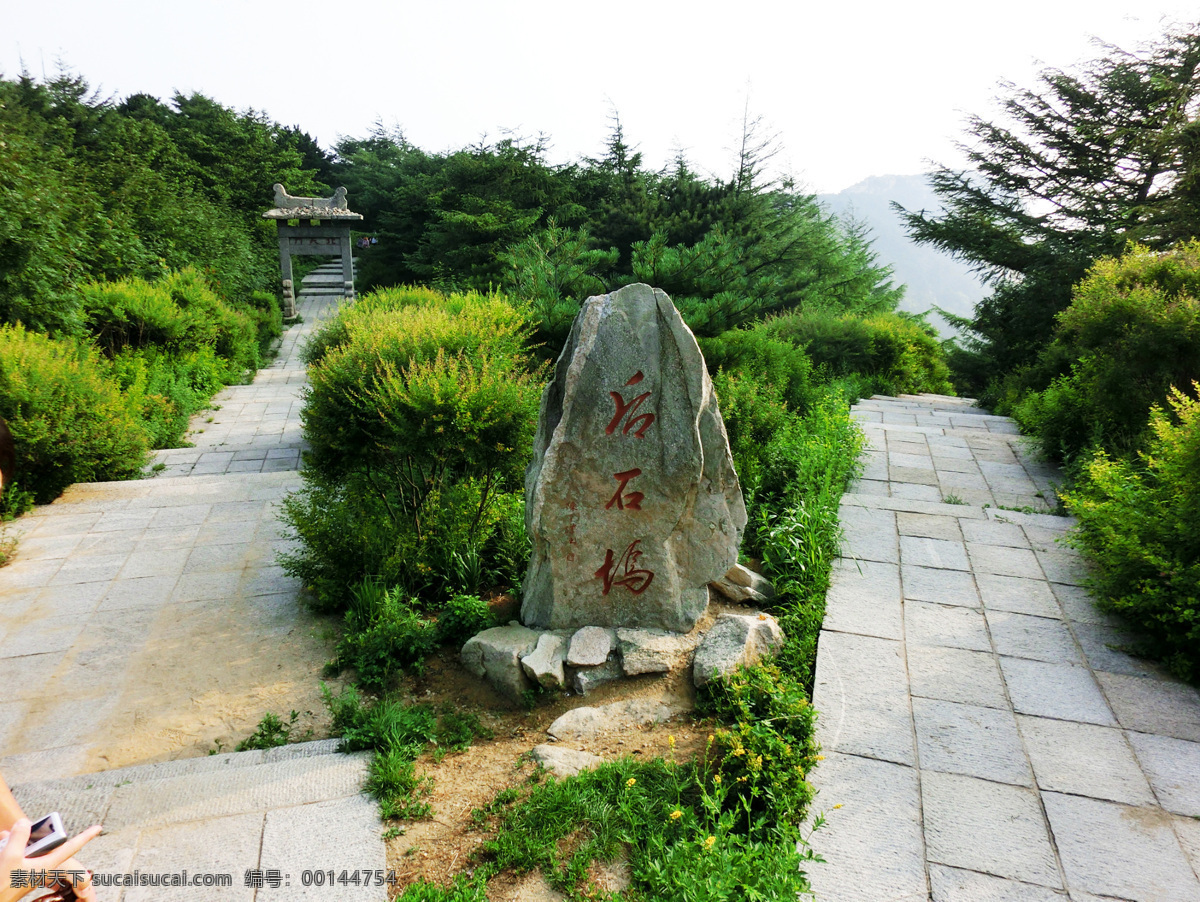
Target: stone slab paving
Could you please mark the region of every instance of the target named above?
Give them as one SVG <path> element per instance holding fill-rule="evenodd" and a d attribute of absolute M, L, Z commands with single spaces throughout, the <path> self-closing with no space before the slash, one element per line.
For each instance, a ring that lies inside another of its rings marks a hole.
<path fill-rule="evenodd" d="M 131 875 L 220 875 L 228 878 L 225 886 L 97 886 L 100 902 L 129 902 L 173 900 L 359 899 L 381 902 L 386 899 L 386 884 L 376 885 L 375 872 L 385 873 L 386 855 L 376 803 L 360 792 L 370 756 L 338 754 L 336 739 L 275 748 L 123 768 L 79 777 L 31 782 L 15 787 L 14 792 L 25 811 L 59 811 L 68 830 L 76 832 L 94 823 L 104 823 L 105 831 L 79 857 L 98 874 Z M 315 885 L 309 873 L 371 872 L 368 884 Z M 279 887 L 265 881 L 266 871 L 278 871 Z M 264 871 L 264 886 L 256 886 L 255 874 L 246 872 Z"/>
<path fill-rule="evenodd" d="M 834 570 L 818 652 L 814 699 L 825 760 L 812 775 L 828 823 L 812 839 L 827 863 L 809 866 L 817 900 L 832 902 L 1083 902 L 1200 902 L 1200 693 L 1119 649 L 1129 639 L 1119 623 L 1094 607 L 1083 586 L 1086 572 L 1079 555 L 1060 541 L 1074 521 L 1050 512 L 1059 473 L 1032 455 L 1010 420 L 975 409 L 967 399 L 925 395 L 862 400 L 853 411 L 868 440 L 863 474 L 842 500 L 843 550 Z"/>
<path fill-rule="evenodd" d="M 159 452 L 156 478 L 130 482 L 74 485 L 55 503 L 38 508 L 15 523 L 20 542 L 18 558 L 0 574 L 0 769 L 31 816 L 59 810 L 72 832 L 102 822 L 107 830 L 80 856 L 93 871 L 117 874 L 229 874 L 229 887 L 99 887 L 103 902 L 187 899 L 386 899 L 385 885 L 303 886 L 303 871 L 380 871 L 387 866 L 376 804 L 361 794 L 366 760 L 336 753 L 335 741 L 118 767 L 139 755 L 138 737 L 152 736 L 156 754 L 196 755 L 196 744 L 228 730 L 234 701 L 252 695 L 265 709 L 296 690 L 279 675 L 279 656 L 320 661 L 326 648 L 312 635 L 315 622 L 299 603 L 299 585 L 276 564 L 276 553 L 288 547 L 277 518 L 280 501 L 300 483 L 300 393 L 306 380 L 298 346 L 340 299 L 301 296 L 303 325 L 286 330 L 278 357 L 250 385 L 228 387 L 214 401 L 220 408 L 193 418 L 190 435 L 196 447 Z M 279 870 L 282 887 L 246 885 L 246 870 Z M 318 674 L 305 672 L 300 679 L 315 693 Z"/>
<path fill-rule="evenodd" d="M 212 408 L 193 417 L 186 438 L 192 447 L 155 451 L 147 473 L 160 477 L 294 471 L 300 467 L 300 456 L 304 448 L 300 415 L 303 404 L 301 393 L 306 383 L 305 366 L 300 354 L 303 344 L 321 322 L 337 308 L 340 298 L 302 293 L 297 299 L 297 311 L 303 321 L 285 330 L 277 356 L 270 364 L 259 370 L 252 384 L 229 386 L 213 397 Z"/>

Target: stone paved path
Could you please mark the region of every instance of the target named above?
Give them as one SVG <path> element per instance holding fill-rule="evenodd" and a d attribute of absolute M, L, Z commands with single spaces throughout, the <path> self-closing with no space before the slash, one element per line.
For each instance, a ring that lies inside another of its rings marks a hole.
<path fill-rule="evenodd" d="M 0 572 L 0 685 L 11 687 L 0 702 L 0 767 L 11 782 L 78 773 L 201 752 L 219 735 L 247 734 L 265 710 L 321 710 L 313 664 L 325 657 L 323 644 L 312 635 L 317 623 L 298 604 L 298 584 L 276 564 L 275 553 L 286 546 L 277 519 L 279 501 L 301 485 L 298 469 L 302 440 L 298 415 L 305 372 L 297 349 L 336 299 L 301 297 L 303 323 L 287 330 L 279 354 L 251 385 L 228 387 L 213 399 L 219 410 L 196 414 L 190 426 L 197 447 L 159 452 L 156 457 L 168 467 L 152 480 L 74 485 L 55 503 L 38 508 L 14 524 L 21 540 L 17 560 Z M 309 662 L 301 675 L 291 664 Z M 213 660 L 228 663 L 214 673 Z"/>
<path fill-rule="evenodd" d="M 286 331 L 280 354 L 250 385 L 229 387 L 213 401 L 221 409 L 192 419 L 193 448 L 159 452 L 156 461 L 166 465 L 153 480 L 74 485 L 62 498 L 16 521 L 20 542 L 17 560 L 0 572 L 0 769 L 31 816 L 58 809 L 72 831 L 102 821 L 107 830 L 80 858 L 96 871 L 121 873 L 212 872 L 232 874 L 232 888 L 140 887 L 100 890 L 103 902 L 186 899 L 384 899 L 383 887 L 303 888 L 301 870 L 385 867 L 376 804 L 359 793 L 366 765 L 362 757 L 335 754 L 332 742 L 317 742 L 273 750 L 201 757 L 216 736 L 245 737 L 265 711 L 321 709 L 317 680 L 329 650 L 315 619 L 298 604 L 299 586 L 276 565 L 275 553 L 285 546 L 277 516 L 279 500 L 299 486 L 299 393 L 305 378 L 297 347 L 338 299 L 302 294 L 297 304 L 305 322 Z M 277 869 L 290 877 L 290 889 L 246 887 L 244 871 L 252 868 Z"/>
<path fill-rule="evenodd" d="M 819 646 L 815 695 L 824 760 L 813 775 L 828 822 L 813 841 L 828 863 L 809 869 L 821 902 L 884 902 L 931 899 L 940 902 L 1087 902 L 1116 899 L 1140 902 L 1198 902 L 1200 894 L 1200 693 L 1117 649 L 1124 636 L 1117 623 L 1095 609 L 1082 586 L 1084 570 L 1076 553 L 1058 541 L 1073 524 L 1069 518 L 1004 510 L 994 505 L 1044 507 L 1057 474 L 1028 455 L 1011 421 L 969 407 L 964 400 L 934 395 L 863 400 L 854 411 L 870 442 L 864 475 L 843 499 L 844 557 L 837 562 Z"/>

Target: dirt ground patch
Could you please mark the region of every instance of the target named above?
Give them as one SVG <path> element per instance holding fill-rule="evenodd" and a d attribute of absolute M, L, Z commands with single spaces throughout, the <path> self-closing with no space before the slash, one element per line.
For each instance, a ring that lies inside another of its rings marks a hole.
<path fill-rule="evenodd" d="M 463 753 L 446 755 L 439 763 L 427 754 L 417 762 L 419 772 L 434 779 L 432 793 L 427 800 L 434 810 L 431 818 L 397 823 L 403 834 L 388 841 L 388 867 L 398 875 L 397 891 L 418 880 L 447 884 L 458 873 L 470 869 L 472 857 L 488 836 L 478 830 L 471 812 L 488 804 L 503 788 L 522 784 L 536 769 L 528 754 L 534 746 L 552 741 L 545 731 L 558 716 L 571 709 L 633 699 L 652 699 L 689 711 L 694 707 L 695 693 L 688 670 L 621 680 L 597 688 L 586 697 L 561 692 L 545 696 L 533 710 L 515 709 L 486 684 L 473 678 L 460 667 L 456 650 L 448 649 L 429 659 L 424 677 L 407 681 L 408 702 L 425 703 L 476 712 L 495 738 L 478 741 Z M 708 732 L 693 723 L 690 714 L 683 714 L 667 722 L 646 726 L 627 725 L 586 741 L 558 743 L 611 760 L 626 756 L 647 760 L 672 754 L 670 739 L 674 736 L 676 760 L 687 760 L 704 748 Z M 530 878 L 501 874 L 489 883 L 489 897 L 496 902 L 514 898 Z"/>

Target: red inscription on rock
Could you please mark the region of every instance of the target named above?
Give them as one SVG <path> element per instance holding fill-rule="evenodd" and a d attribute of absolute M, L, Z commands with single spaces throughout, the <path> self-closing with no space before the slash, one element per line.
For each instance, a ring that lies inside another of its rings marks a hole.
<path fill-rule="evenodd" d="M 646 431 L 653 423 L 657 416 L 653 413 L 645 413 L 634 416 L 638 409 L 652 393 L 648 391 L 633 398 L 627 402 L 619 392 L 609 392 L 617 411 L 605 430 L 606 434 L 611 436 L 624 419 L 625 423 L 621 431 L 623 435 L 629 433 L 633 428 L 635 437 L 643 438 Z M 624 385 L 629 386 L 639 384 L 645 376 L 639 371 Z"/>
<path fill-rule="evenodd" d="M 603 580 L 603 595 L 607 597 L 613 585 L 624 586 L 635 596 L 641 594 L 648 589 L 654 577 L 653 571 L 636 568 L 637 561 L 643 555 L 637 548 L 641 540 L 636 540 L 627 547 L 619 560 L 614 561 L 614 552 L 607 548 L 605 563 L 595 572 L 594 576 Z"/>
<path fill-rule="evenodd" d="M 628 509 L 641 510 L 641 503 L 644 498 L 644 493 L 634 491 L 625 495 L 625 488 L 629 481 L 642 474 L 640 467 L 613 474 L 614 479 L 618 480 L 619 484 L 617 491 L 605 506 L 605 510 L 613 508 L 614 503 L 618 510 Z"/>

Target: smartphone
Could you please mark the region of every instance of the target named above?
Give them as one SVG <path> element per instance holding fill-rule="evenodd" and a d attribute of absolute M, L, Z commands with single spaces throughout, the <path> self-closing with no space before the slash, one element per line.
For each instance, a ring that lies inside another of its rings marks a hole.
<path fill-rule="evenodd" d="M 29 839 L 25 849 L 25 857 L 38 857 L 46 854 L 63 844 L 68 838 L 63 826 L 59 813 L 54 812 L 35 822 L 31 826 Z M 0 851 L 7 844 L 7 840 L 0 840 Z"/>
<path fill-rule="evenodd" d="M 26 857 L 36 857 L 44 855 L 66 842 L 68 838 L 58 812 L 53 812 L 31 825 L 29 841 L 25 851 Z"/>

